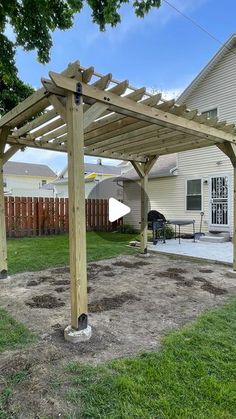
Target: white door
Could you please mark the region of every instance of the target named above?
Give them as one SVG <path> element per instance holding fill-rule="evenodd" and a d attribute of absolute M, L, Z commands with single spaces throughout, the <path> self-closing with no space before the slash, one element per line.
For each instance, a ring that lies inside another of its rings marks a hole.
<path fill-rule="evenodd" d="M 211 226 L 216 226 L 220 227 L 220 226 L 224 227 L 229 226 L 229 176 L 219 176 L 217 177 L 212 177 L 210 180 L 210 222 Z"/>

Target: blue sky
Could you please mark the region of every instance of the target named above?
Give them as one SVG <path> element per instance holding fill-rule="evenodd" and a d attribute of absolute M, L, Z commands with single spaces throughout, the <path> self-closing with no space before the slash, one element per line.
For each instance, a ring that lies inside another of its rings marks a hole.
<path fill-rule="evenodd" d="M 122 23 L 115 28 L 108 28 L 106 32 L 101 33 L 96 25 L 91 22 L 89 7 L 85 7 L 82 13 L 76 16 L 73 28 L 66 31 L 55 31 L 53 35 L 53 45 L 50 63 L 46 65 L 38 64 L 36 52 L 25 52 L 18 48 L 16 59 L 20 77 L 26 82 L 32 85 L 36 88 L 40 87 L 40 80 L 42 76 L 47 76 L 49 69 L 58 72 L 64 69 L 69 63 L 79 59 L 83 66 L 93 65 L 98 72 L 105 73 L 111 72 L 116 79 L 128 79 L 132 85 L 139 87 L 143 86 L 164 91 L 170 96 L 177 94 L 185 88 L 221 46 L 219 44 L 163 2 L 161 9 L 153 10 L 143 19 L 136 18 L 132 9 L 128 4 L 122 8 Z M 236 30 L 235 20 L 236 10 L 235 0 L 229 0 L 225 2 L 217 0 L 169 0 L 177 8 L 204 27 L 217 38 L 223 42 Z M 15 155 L 14 160 L 49 164 L 55 170 L 60 171 L 66 164 L 66 154 L 28 149 L 24 153 L 19 152 Z M 86 158 L 90 161 L 97 161 L 92 158 Z"/>

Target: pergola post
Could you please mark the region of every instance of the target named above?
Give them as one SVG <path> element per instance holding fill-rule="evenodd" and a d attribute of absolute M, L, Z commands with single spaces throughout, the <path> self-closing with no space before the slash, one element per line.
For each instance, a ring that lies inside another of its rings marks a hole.
<path fill-rule="evenodd" d="M 234 225 L 233 232 L 233 270 L 236 271 L 236 163 L 234 166 L 233 164 L 234 178 L 234 188 L 233 205 L 234 209 L 233 210 L 233 227 Z"/>
<path fill-rule="evenodd" d="M 233 166 L 233 170 L 234 174 L 233 179 L 234 177 L 234 185 L 233 206 L 233 270 L 236 271 L 236 145 L 228 142 L 217 146 L 219 147 L 218 148 L 226 154 L 230 159 Z"/>
<path fill-rule="evenodd" d="M 84 168 L 84 140 L 83 117 L 83 106 L 81 94 L 77 94 L 69 93 L 66 102 L 66 114 L 68 137 L 68 165 L 69 197 L 69 235 L 70 257 L 71 295 L 71 325 L 65 329 L 65 338 L 74 343 L 89 339 L 91 335 L 91 329 L 88 325 L 87 283 L 86 250 L 86 228 L 85 201 Z"/>
<path fill-rule="evenodd" d="M 136 171 L 140 178 L 141 188 L 141 225 L 140 240 L 140 244 L 141 254 L 147 254 L 148 227 L 147 223 L 148 207 L 148 175 L 153 166 L 157 160 L 159 156 L 155 156 L 149 160 L 145 163 L 140 163 L 133 161 L 131 162 Z"/>
<path fill-rule="evenodd" d="M 148 174 L 146 173 L 145 172 L 143 177 L 141 177 L 141 231 L 140 235 L 141 243 L 141 253 L 146 255 L 147 251 L 147 235 L 148 231 L 147 224 L 148 204 L 147 194 L 148 180 Z"/>
<path fill-rule="evenodd" d="M 3 175 L 3 160 L 1 156 L 0 159 L 0 279 L 6 279 L 8 274 L 7 253 L 6 231 L 5 218 L 5 207 L 4 196 Z"/>
<path fill-rule="evenodd" d="M 7 278 L 8 274 L 7 251 L 6 231 L 5 216 L 5 210 L 4 189 L 3 169 L 4 161 L 4 151 L 7 139 L 9 132 L 9 127 L 3 127 L 0 132 L 0 279 L 4 279 Z"/>

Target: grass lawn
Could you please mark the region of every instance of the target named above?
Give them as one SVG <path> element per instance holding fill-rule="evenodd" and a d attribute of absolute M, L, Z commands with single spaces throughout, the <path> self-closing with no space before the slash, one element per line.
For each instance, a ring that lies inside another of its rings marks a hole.
<path fill-rule="evenodd" d="M 54 236 L 48 236 L 27 238 L 11 239 L 8 240 L 8 250 L 9 272 L 10 274 L 14 274 L 18 272 L 31 271 L 35 271 L 52 267 L 69 265 L 69 250 L 68 235 L 56 235 Z M 93 232 L 87 232 L 87 257 L 88 261 L 93 261 L 117 256 L 123 253 L 134 253 L 134 249 L 126 247 L 129 241 L 135 237 L 135 235 L 114 233 L 102 233 L 98 235 Z"/>
<path fill-rule="evenodd" d="M 8 349 L 11 350 L 18 348 L 25 345 L 30 342 L 34 341 L 35 337 L 30 332 L 23 324 L 19 323 L 15 320 L 4 310 L 0 308 L 0 353 Z"/>
<path fill-rule="evenodd" d="M 67 418 L 78 418 L 129 419 L 133 418 L 142 419 L 166 418 L 227 419 L 236 417 L 236 298 L 222 308 L 209 312 L 198 319 L 190 326 L 172 334 L 165 338 L 162 351 L 114 361 L 100 366 L 83 366 L 77 363 L 70 363 L 67 368 L 69 387 L 67 394 L 67 399 L 75 405 L 75 413 Z"/>

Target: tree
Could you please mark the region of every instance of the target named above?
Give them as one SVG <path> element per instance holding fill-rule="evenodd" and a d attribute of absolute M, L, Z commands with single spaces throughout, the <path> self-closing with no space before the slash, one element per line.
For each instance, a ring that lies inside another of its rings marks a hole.
<path fill-rule="evenodd" d="M 46 0 L 2 0 L 0 3 L 0 114 L 6 112 L 31 93 L 32 88 L 24 84 L 18 77 L 15 62 L 15 52 L 17 46 L 22 46 L 26 51 L 33 50 L 37 51 L 39 63 L 47 63 L 50 58 L 50 50 L 52 46 L 52 38 L 51 33 L 56 29 L 65 30 L 72 27 L 74 15 L 82 10 L 85 3 L 89 5 L 91 12 L 92 21 L 98 25 L 101 31 L 105 31 L 106 25 L 116 26 L 121 20 L 119 10 L 122 4 L 131 2 L 128 0 L 86 0 Z M 161 0 L 134 0 L 132 4 L 135 12 L 138 17 L 144 17 L 152 7 L 160 7 Z M 8 24 L 13 28 L 16 39 L 15 43 L 9 40 L 5 31 Z"/>

